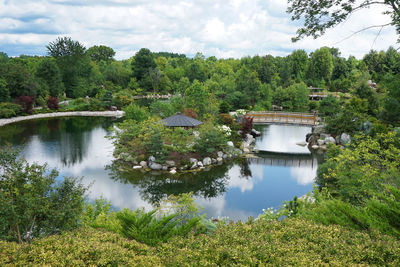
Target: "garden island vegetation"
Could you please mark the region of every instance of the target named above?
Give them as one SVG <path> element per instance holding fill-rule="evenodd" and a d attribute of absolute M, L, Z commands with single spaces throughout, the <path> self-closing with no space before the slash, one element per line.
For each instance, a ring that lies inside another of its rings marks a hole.
<path fill-rule="evenodd" d="M 394 48 L 379 52 L 371 51 L 359 60 L 353 57 L 342 58 L 339 49 L 323 47 L 309 54 L 303 50 L 296 50 L 286 57 L 258 56 L 235 59 L 218 59 L 198 54 L 192 58 L 177 54 L 140 49 L 131 59 L 119 61 L 113 59 L 114 49 L 104 46 L 94 46 L 87 49 L 77 41 L 64 36 L 47 45 L 48 57 L 23 56 L 10 58 L 4 53 L 0 53 L 0 117 L 5 118 L 28 114 L 67 111 L 123 109 L 126 114 L 123 121 L 117 124 L 115 157 L 131 168 L 152 157 L 154 162 L 162 164 L 172 160 L 177 167 L 193 167 L 190 159 L 233 155 L 242 145 L 244 134 L 251 130 L 248 120 L 239 124 L 228 112 L 237 110 L 264 111 L 280 106 L 284 111 L 315 112 L 324 120 L 324 131 L 335 137 L 345 133 L 351 136 L 351 142 L 345 146 L 329 145 L 324 163 L 319 166 L 315 189 L 308 197 L 283 203 L 279 210 L 266 209 L 257 219 L 250 218 L 245 222 L 212 221 L 200 215 L 191 195 L 170 196 L 159 203 L 159 207 L 152 211 L 112 210 L 110 203 L 102 199 L 89 203 L 85 201 L 86 188 L 75 177 L 56 182 L 57 172 L 41 165 L 28 163 L 11 149 L 2 147 L 0 157 L 0 265 L 245 265 L 400 265 L 400 95 L 400 53 Z M 179 112 L 203 122 L 197 129 L 166 128 L 160 121 Z M 349 13 L 318 29 L 318 20 L 312 20 L 298 35 L 317 35 Z M 319 101 L 309 101 L 310 86 L 324 89 L 328 96 Z M 134 100 L 137 96 L 168 95 L 168 100 Z M 393 7 L 393 24 L 398 26 L 398 11 L 395 1 L 384 1 Z M 306 10 L 292 4 L 290 11 L 300 17 Z M 344 10 L 353 10 L 352 1 L 340 1 L 348 4 Z"/>

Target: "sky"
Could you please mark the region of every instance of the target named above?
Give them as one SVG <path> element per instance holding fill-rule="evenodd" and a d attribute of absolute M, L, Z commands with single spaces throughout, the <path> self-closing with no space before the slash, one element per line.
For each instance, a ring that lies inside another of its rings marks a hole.
<path fill-rule="evenodd" d="M 249 56 L 270 54 L 274 56 L 285 56 L 297 49 L 305 49 L 308 53 L 323 46 L 338 47 L 345 58 L 351 55 L 361 58 L 372 49 L 377 50 L 385 50 L 390 46 L 399 47 L 396 43 L 397 38 L 394 27 L 385 27 L 375 41 L 379 29 L 368 30 L 344 41 L 340 41 L 356 31 L 368 26 L 389 23 L 390 17 L 381 13 L 385 10 L 374 7 L 352 15 L 346 22 L 330 30 L 322 37 L 315 40 L 312 36 L 292 44 L 291 39 L 302 22 L 290 20 L 290 15 L 286 13 L 287 0 L 109 0 L 0 0 L 0 52 L 6 52 L 9 56 L 28 55 L 46 55 L 46 45 L 60 37 L 67 36 L 83 44 L 88 48 L 94 45 L 107 45 L 116 51 L 116 59 L 129 59 L 141 48 L 145 47 L 155 52 L 164 51 L 184 54 L 192 56 L 199 52 L 207 57 L 212 56 L 219 58 L 238 58 Z"/>

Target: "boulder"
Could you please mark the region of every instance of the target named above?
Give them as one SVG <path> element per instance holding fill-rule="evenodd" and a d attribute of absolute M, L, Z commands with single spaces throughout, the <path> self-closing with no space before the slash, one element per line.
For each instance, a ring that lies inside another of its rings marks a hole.
<path fill-rule="evenodd" d="M 162 165 L 154 162 L 151 162 L 149 166 L 150 169 L 155 170 L 160 170 L 162 169 Z"/>
<path fill-rule="evenodd" d="M 222 151 L 218 151 L 217 154 L 218 157 L 222 158 L 223 154 L 223 152 Z"/>
<path fill-rule="evenodd" d="M 332 135 L 329 134 L 321 133 L 320 136 L 320 138 L 324 140 Z"/>
<path fill-rule="evenodd" d="M 162 168 L 163 172 L 164 171 L 168 170 L 168 166 L 163 165 Z"/>
<path fill-rule="evenodd" d="M 169 172 L 172 174 L 176 174 L 177 171 L 174 169 L 173 169 Z"/>
<path fill-rule="evenodd" d="M 216 159 L 218 163 L 219 163 L 223 161 L 222 157 L 219 157 Z"/>
<path fill-rule="evenodd" d="M 175 161 L 171 160 L 166 160 L 165 162 L 168 167 L 172 167 L 176 166 Z"/>
<path fill-rule="evenodd" d="M 228 157 L 227 153 L 226 155 L 225 153 L 222 158 L 225 159 Z"/>
<path fill-rule="evenodd" d="M 201 168 L 202 166 L 203 168 L 203 163 L 200 161 L 198 161 L 197 164 L 197 166 Z"/>
<path fill-rule="evenodd" d="M 325 144 L 325 141 L 321 139 L 318 139 L 317 142 L 318 146 L 321 146 Z"/>
<path fill-rule="evenodd" d="M 249 144 L 249 145 L 254 142 L 255 139 L 254 138 L 251 134 L 246 134 L 245 142 Z"/>
<path fill-rule="evenodd" d="M 312 149 L 318 149 L 320 147 L 317 145 L 312 145 Z"/>
<path fill-rule="evenodd" d="M 254 129 L 252 129 L 251 134 L 255 137 L 259 136 L 262 134 L 260 132 Z"/>
<path fill-rule="evenodd" d="M 336 142 L 334 138 L 330 136 L 325 139 L 325 144 L 329 144 L 330 143 L 335 144 Z"/>
<path fill-rule="evenodd" d="M 204 158 L 202 162 L 204 166 L 206 166 L 211 165 L 212 161 L 210 157 L 205 157 L 207 158 Z"/>
<path fill-rule="evenodd" d="M 344 133 L 342 133 L 340 137 L 340 143 L 343 145 L 349 144 L 351 142 L 351 138 L 348 134 Z"/>
<path fill-rule="evenodd" d="M 194 158 L 190 158 L 189 161 L 191 163 L 197 163 L 198 161 L 198 160 Z"/>
<path fill-rule="evenodd" d="M 133 166 L 133 169 L 141 169 L 143 167 L 138 165 L 137 166 Z"/>
<path fill-rule="evenodd" d="M 308 133 L 306 136 L 306 137 L 305 141 L 308 142 L 309 142 L 310 137 L 314 136 L 313 135 L 312 133 Z"/>
<path fill-rule="evenodd" d="M 190 169 L 196 169 L 198 166 L 197 162 L 194 162 L 191 167 Z"/>
<path fill-rule="evenodd" d="M 217 163 L 217 160 L 214 158 L 211 159 L 212 163 L 213 164 Z"/>
<path fill-rule="evenodd" d="M 148 160 L 150 162 L 148 163 L 155 162 L 155 157 L 154 156 L 150 156 Z"/>
<path fill-rule="evenodd" d="M 146 161 L 142 161 L 139 163 L 141 167 L 142 166 L 144 168 L 148 167 L 147 166 L 147 162 Z"/>
<path fill-rule="evenodd" d="M 303 146 L 303 147 L 307 145 L 307 142 L 301 141 L 302 142 L 297 142 L 296 145 Z"/>
<path fill-rule="evenodd" d="M 234 145 L 232 141 L 228 141 L 227 144 L 229 147 L 234 147 Z"/>

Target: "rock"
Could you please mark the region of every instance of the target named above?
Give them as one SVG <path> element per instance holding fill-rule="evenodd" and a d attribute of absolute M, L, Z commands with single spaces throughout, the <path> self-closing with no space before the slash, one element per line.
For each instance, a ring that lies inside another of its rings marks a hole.
<path fill-rule="evenodd" d="M 318 138 L 319 140 L 318 135 L 312 134 L 308 139 L 309 146 L 316 145 L 317 143 Z"/>
<path fill-rule="evenodd" d="M 194 162 L 191 167 L 190 169 L 196 169 L 198 165 L 197 162 Z"/>
<path fill-rule="evenodd" d="M 340 143 L 343 145 L 349 144 L 351 142 L 351 138 L 348 134 L 344 133 L 342 133 L 340 137 Z"/>
<path fill-rule="evenodd" d="M 252 129 L 251 133 L 254 137 L 259 136 L 262 134 L 258 131 L 254 129 Z"/>
<path fill-rule="evenodd" d="M 190 158 L 189 161 L 191 163 L 197 163 L 198 161 L 198 160 L 194 158 Z"/>
<path fill-rule="evenodd" d="M 155 170 L 160 170 L 162 169 L 162 165 L 154 162 L 151 162 L 149 166 L 150 169 Z"/>
<path fill-rule="evenodd" d="M 173 169 L 169 172 L 172 174 L 176 174 L 177 171 L 174 169 Z"/>
<path fill-rule="evenodd" d="M 193 135 L 195 138 L 199 138 L 200 135 L 198 131 L 193 131 Z"/>
<path fill-rule="evenodd" d="M 318 148 L 325 151 L 327 150 L 327 146 L 325 145 L 323 145 Z"/>
<path fill-rule="evenodd" d="M 320 147 L 317 145 L 312 145 L 312 149 L 318 149 Z"/>
<path fill-rule="evenodd" d="M 212 163 L 213 164 L 217 163 L 217 160 L 214 158 L 211 159 Z"/>
<path fill-rule="evenodd" d="M 150 156 L 148 160 L 150 162 L 148 163 L 155 162 L 155 157 L 154 156 Z"/>
<path fill-rule="evenodd" d="M 303 146 L 303 147 L 307 145 L 307 142 L 301 141 L 303 142 L 297 142 L 296 145 Z"/>
<path fill-rule="evenodd" d="M 218 163 L 219 163 L 223 161 L 222 157 L 219 157 L 216 159 Z"/>
<path fill-rule="evenodd" d="M 222 158 L 225 159 L 228 157 L 227 153 L 226 155 L 225 153 Z"/>
<path fill-rule="evenodd" d="M 162 168 L 163 172 L 164 171 L 168 170 L 168 166 L 163 165 Z"/>
<path fill-rule="evenodd" d="M 320 136 L 320 138 L 324 140 L 332 135 L 329 134 L 321 133 Z"/>
<path fill-rule="evenodd" d="M 115 106 L 110 106 L 110 111 L 117 111 L 117 107 Z"/>
<path fill-rule="evenodd" d="M 336 142 L 334 138 L 330 136 L 325 139 L 325 144 L 329 144 L 330 143 L 335 144 Z"/>
<path fill-rule="evenodd" d="M 144 168 L 148 167 L 147 166 L 147 162 L 146 161 L 142 161 L 139 163 L 141 167 L 142 166 Z"/>
<path fill-rule="evenodd" d="M 211 165 L 212 161 L 210 157 L 205 157 L 207 158 L 204 158 L 202 162 L 204 166 L 206 166 Z"/>
<path fill-rule="evenodd" d="M 249 149 L 245 147 L 244 149 L 243 147 L 243 152 L 245 153 L 249 153 L 251 151 Z"/>
<path fill-rule="evenodd" d="M 255 139 L 254 138 L 251 134 L 246 134 L 245 142 L 249 144 L 249 145 L 254 142 Z"/>
<path fill-rule="evenodd" d="M 176 166 L 175 161 L 171 160 L 166 160 L 165 162 L 168 167 L 172 167 Z"/>
<path fill-rule="evenodd" d="M 318 139 L 317 142 L 318 146 L 321 146 L 325 144 L 325 141 L 321 139 Z"/>
<path fill-rule="evenodd" d="M 314 135 L 312 133 L 308 133 L 306 136 L 306 137 L 305 141 L 308 142 L 309 142 L 310 137 Z"/>
<path fill-rule="evenodd" d="M 203 167 L 203 163 L 200 161 L 197 162 L 198 167 L 201 167 L 199 168 Z"/>
<path fill-rule="evenodd" d="M 141 169 L 143 167 L 138 165 L 137 166 L 133 166 L 133 169 Z"/>
<path fill-rule="evenodd" d="M 229 147 L 234 147 L 234 145 L 232 141 L 228 141 L 227 144 Z"/>
<path fill-rule="evenodd" d="M 220 159 L 221 157 L 222 159 L 223 153 L 222 151 L 218 151 L 217 154 L 217 155 Z"/>
<path fill-rule="evenodd" d="M 312 128 L 312 132 L 316 134 L 320 134 L 324 132 L 324 126 L 322 125 L 317 125 Z"/>

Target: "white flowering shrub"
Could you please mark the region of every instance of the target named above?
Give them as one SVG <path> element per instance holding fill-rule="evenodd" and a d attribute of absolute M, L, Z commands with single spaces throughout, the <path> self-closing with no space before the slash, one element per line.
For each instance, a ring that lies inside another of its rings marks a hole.
<path fill-rule="evenodd" d="M 230 128 L 231 127 L 225 126 L 227 125 L 223 125 L 221 126 L 217 126 L 218 130 L 222 132 L 225 136 L 231 136 L 231 132 L 232 132 Z"/>

